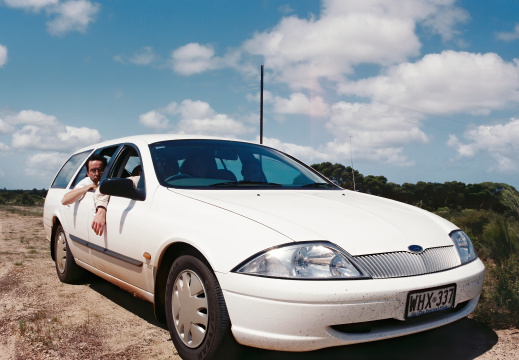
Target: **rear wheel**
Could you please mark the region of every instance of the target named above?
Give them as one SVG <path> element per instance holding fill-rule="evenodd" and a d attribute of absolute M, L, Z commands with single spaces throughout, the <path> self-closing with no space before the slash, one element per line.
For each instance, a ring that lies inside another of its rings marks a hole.
<path fill-rule="evenodd" d="M 56 270 L 59 280 L 65 283 L 75 283 L 80 279 L 83 273 L 83 269 L 76 264 L 68 246 L 66 235 L 61 225 L 59 225 L 55 232 L 54 241 L 54 250 Z"/>
<path fill-rule="evenodd" d="M 214 274 L 207 265 L 196 257 L 191 255 L 182 255 L 174 261 L 169 273 L 166 288 L 166 312 L 169 331 L 175 346 L 180 356 L 184 359 L 192 359 L 203 360 L 229 358 L 230 352 L 234 350 L 234 341 L 230 330 L 231 326 L 222 292 Z"/>

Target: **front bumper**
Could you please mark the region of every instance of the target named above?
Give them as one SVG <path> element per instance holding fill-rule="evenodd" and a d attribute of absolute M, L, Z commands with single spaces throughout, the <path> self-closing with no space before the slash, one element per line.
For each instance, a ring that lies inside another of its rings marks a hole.
<path fill-rule="evenodd" d="M 469 264 L 438 273 L 402 278 L 370 280 L 332 280 L 324 281 L 273 279 L 234 273 L 216 273 L 222 289 L 232 325 L 232 332 L 237 341 L 244 345 L 280 351 L 309 351 L 322 348 L 385 339 L 423 331 L 447 324 L 470 314 L 476 306 L 480 295 L 484 277 L 484 264 L 478 259 Z M 411 291 L 436 287 L 456 283 L 455 307 L 459 305 L 456 311 L 451 310 L 415 318 L 411 321 L 405 321 L 407 295 Z M 344 331 L 340 325 L 363 323 L 373 322 L 368 332 L 354 332 Z"/>

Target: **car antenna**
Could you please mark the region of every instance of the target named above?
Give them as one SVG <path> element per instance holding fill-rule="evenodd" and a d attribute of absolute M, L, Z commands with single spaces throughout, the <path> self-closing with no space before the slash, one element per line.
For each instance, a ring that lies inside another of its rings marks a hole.
<path fill-rule="evenodd" d="M 355 192 L 356 190 L 355 178 L 353 165 L 352 150 L 352 146 L 351 135 L 350 138 L 350 152 L 351 166 L 352 170 L 353 186 Z"/>
<path fill-rule="evenodd" d="M 261 72 L 260 91 L 260 144 L 264 143 L 263 142 L 263 87 L 264 69 L 264 65 L 261 65 Z"/>

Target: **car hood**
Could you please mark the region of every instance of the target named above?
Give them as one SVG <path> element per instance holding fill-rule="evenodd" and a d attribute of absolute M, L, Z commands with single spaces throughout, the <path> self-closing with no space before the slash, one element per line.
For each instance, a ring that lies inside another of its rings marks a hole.
<path fill-rule="evenodd" d="M 451 223 L 431 213 L 415 207 L 383 198 L 344 190 L 190 190 L 171 189 L 178 193 L 248 218 L 286 236 L 294 241 L 303 241 L 322 240 L 329 241 L 341 247 L 352 255 L 371 254 L 398 251 L 408 251 L 409 245 L 419 245 L 424 248 L 453 245 L 448 233 L 458 228 Z"/>

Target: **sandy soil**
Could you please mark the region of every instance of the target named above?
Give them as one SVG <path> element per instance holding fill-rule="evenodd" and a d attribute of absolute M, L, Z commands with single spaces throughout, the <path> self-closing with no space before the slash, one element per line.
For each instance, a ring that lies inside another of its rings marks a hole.
<path fill-rule="evenodd" d="M 154 319 L 152 305 L 134 297 L 94 275 L 78 285 L 63 285 L 58 279 L 49 252 L 49 244 L 44 235 L 41 210 L 29 208 L 0 208 L 0 360 L 9 359 L 179 359 L 166 328 Z M 324 358 L 349 359 L 470 359 L 519 359 L 519 329 L 495 331 L 470 319 L 463 319 L 451 325 L 411 336 L 372 343 L 323 350 L 302 354 L 243 349 L 241 357 L 248 359 L 320 359 Z"/>

